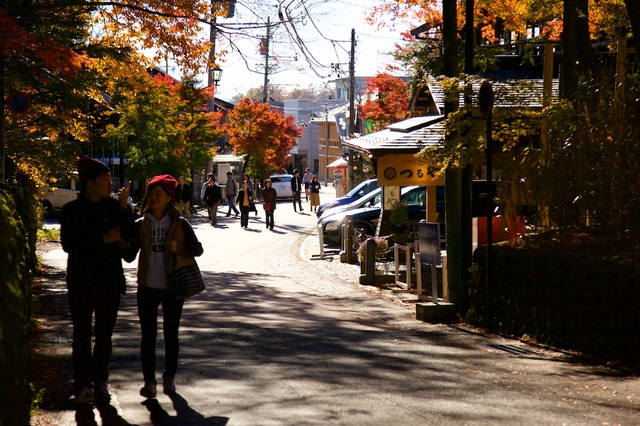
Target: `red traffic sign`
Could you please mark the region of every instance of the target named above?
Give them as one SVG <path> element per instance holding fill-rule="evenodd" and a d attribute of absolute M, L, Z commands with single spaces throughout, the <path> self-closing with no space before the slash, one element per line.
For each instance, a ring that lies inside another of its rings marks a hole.
<path fill-rule="evenodd" d="M 26 113 L 29 109 L 31 105 L 31 101 L 29 95 L 23 92 L 16 92 L 8 96 L 7 102 L 7 106 L 10 111 L 16 114 L 22 114 Z"/>
<path fill-rule="evenodd" d="M 335 179 L 340 179 L 342 176 L 342 172 L 339 170 L 335 170 L 337 171 L 334 171 L 333 175 Z"/>
<path fill-rule="evenodd" d="M 494 103 L 494 94 L 491 83 L 487 81 L 484 81 L 481 86 L 478 93 L 478 97 L 480 112 L 485 118 L 491 115 L 493 109 Z"/>

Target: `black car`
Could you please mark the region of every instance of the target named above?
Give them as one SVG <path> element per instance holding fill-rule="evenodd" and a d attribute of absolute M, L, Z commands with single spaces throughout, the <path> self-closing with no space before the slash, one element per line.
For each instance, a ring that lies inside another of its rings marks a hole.
<path fill-rule="evenodd" d="M 378 188 L 377 179 L 373 178 L 365 181 L 361 183 L 355 187 L 345 195 L 328 202 L 321 205 L 317 208 L 317 213 L 318 219 L 325 210 L 338 206 L 345 205 L 353 202 L 365 195 Z"/>
<path fill-rule="evenodd" d="M 378 203 L 373 206 L 366 207 L 340 212 L 323 219 L 320 223 L 323 234 L 323 241 L 328 244 L 335 243 L 339 243 L 341 239 L 342 227 L 346 216 L 352 216 L 352 224 L 355 229 L 363 229 L 367 235 L 374 235 L 380 215 L 381 205 L 382 204 Z M 411 186 L 402 188 L 401 193 L 401 200 L 407 204 L 407 209 L 408 213 L 407 220 L 407 224 L 416 224 L 426 217 L 426 187 L 422 186 Z M 437 191 L 442 194 L 437 200 L 439 206 L 444 209 L 444 191 Z"/>

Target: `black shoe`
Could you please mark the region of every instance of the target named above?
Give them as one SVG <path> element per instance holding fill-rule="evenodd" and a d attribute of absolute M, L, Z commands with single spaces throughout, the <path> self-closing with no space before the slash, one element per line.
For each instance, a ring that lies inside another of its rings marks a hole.
<path fill-rule="evenodd" d="M 301 207 L 300 209 L 301 213 L 303 210 Z"/>
<path fill-rule="evenodd" d="M 226 217 L 230 217 L 230 214 L 226 214 L 225 218 Z"/>
<path fill-rule="evenodd" d="M 235 216 L 238 217 L 239 213 L 236 213 Z"/>

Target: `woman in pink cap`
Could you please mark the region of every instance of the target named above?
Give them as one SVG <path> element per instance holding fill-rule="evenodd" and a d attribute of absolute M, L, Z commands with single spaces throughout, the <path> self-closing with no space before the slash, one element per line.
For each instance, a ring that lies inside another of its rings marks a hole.
<path fill-rule="evenodd" d="M 151 179 L 147 186 L 141 209 L 143 217 L 138 220 L 140 243 L 140 251 L 137 278 L 138 283 L 137 304 L 142 334 L 141 345 L 141 355 L 144 384 L 139 393 L 146 398 L 155 398 L 157 393 L 156 386 L 156 349 L 158 307 L 162 304 L 165 347 L 165 361 L 163 375 L 163 391 L 166 395 L 175 393 L 175 377 L 178 363 L 179 345 L 178 331 L 184 299 L 176 299 L 170 290 L 167 281 L 168 272 L 173 256 L 177 253 L 185 256 L 196 257 L 203 254 L 203 248 L 188 221 L 180 217 L 174 201 L 178 183 L 171 175 L 159 175 Z"/>

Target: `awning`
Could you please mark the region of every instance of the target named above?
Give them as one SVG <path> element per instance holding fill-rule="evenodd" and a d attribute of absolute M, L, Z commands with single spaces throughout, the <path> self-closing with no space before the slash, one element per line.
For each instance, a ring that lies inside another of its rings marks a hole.
<path fill-rule="evenodd" d="M 346 168 L 348 167 L 348 163 L 345 159 L 341 158 L 339 158 L 327 165 L 327 168 Z"/>

